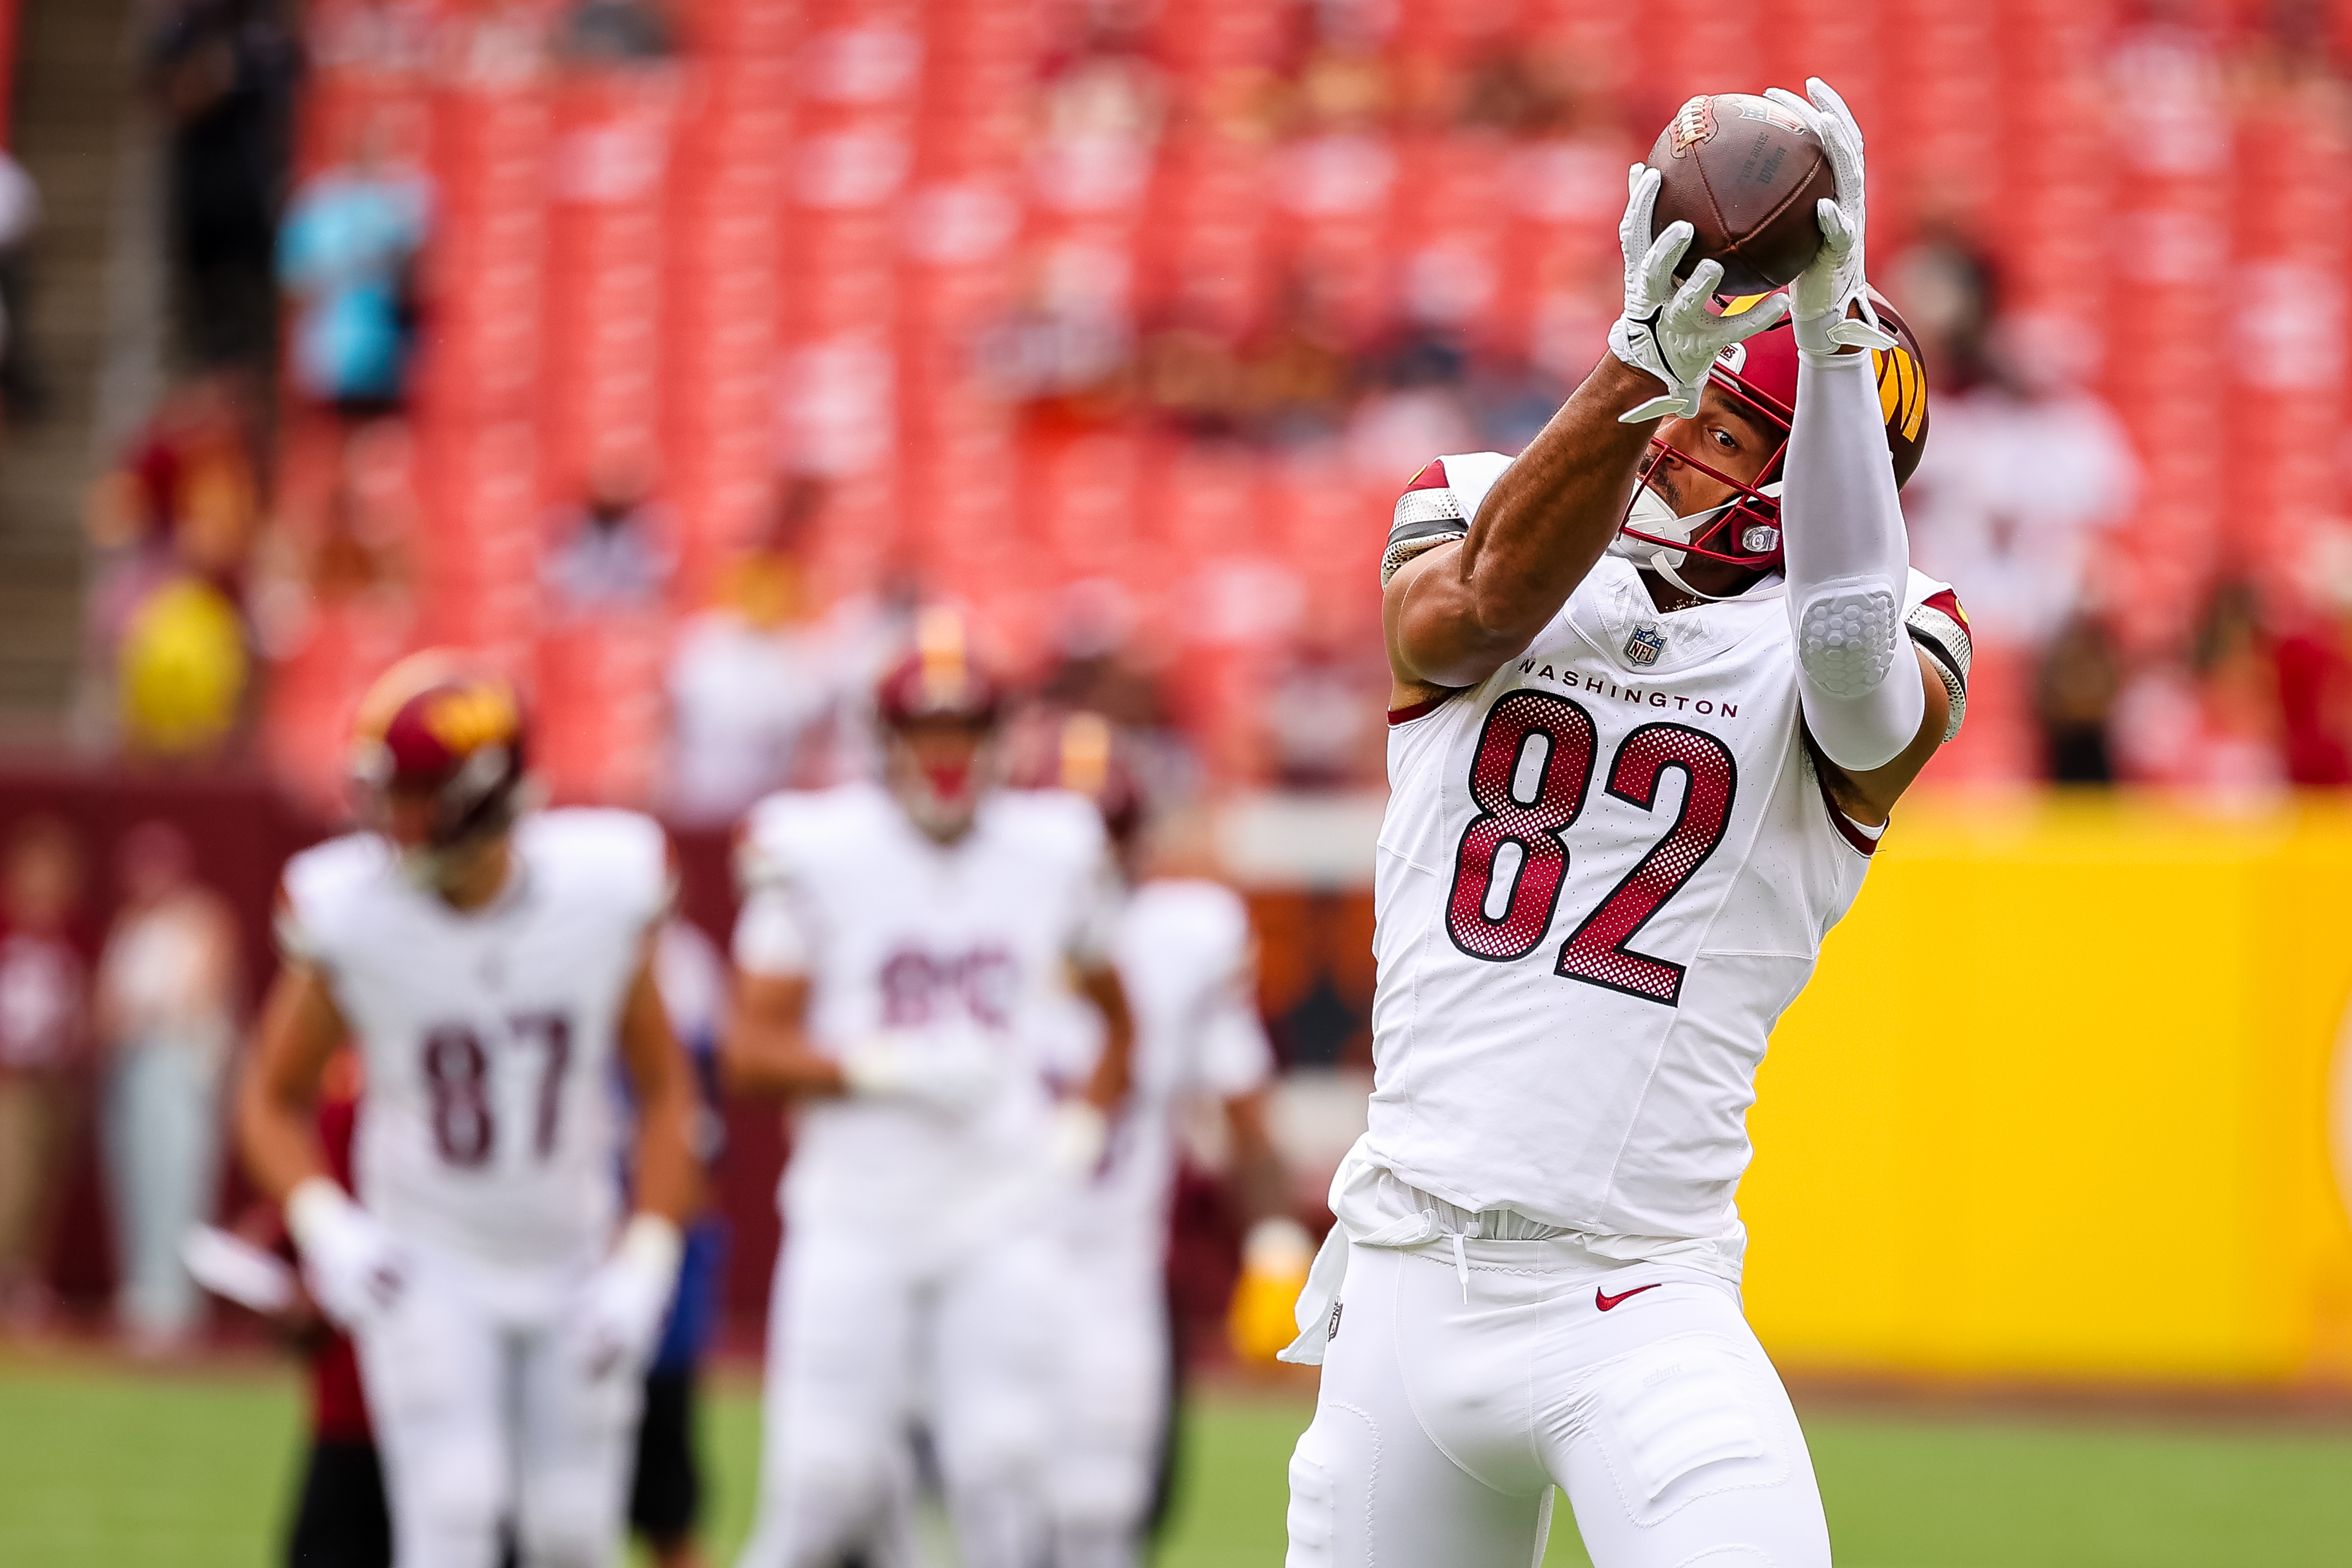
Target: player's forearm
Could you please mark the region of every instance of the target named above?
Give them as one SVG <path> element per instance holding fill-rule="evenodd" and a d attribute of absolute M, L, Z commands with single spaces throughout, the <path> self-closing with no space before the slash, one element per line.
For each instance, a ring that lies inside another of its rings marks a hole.
<path fill-rule="evenodd" d="M 1830 354 L 1807 349 L 1801 356 L 1796 422 L 1790 437 L 1783 505 L 1789 608 L 1798 646 L 1801 691 L 1808 728 L 1824 754 L 1849 773 L 1873 771 L 1895 759 L 1920 733 L 1924 710 L 1921 684 L 1912 678 L 1902 620 L 1908 570 L 1907 542 L 1869 354 L 1858 353 Z"/>
<path fill-rule="evenodd" d="M 236 1131 L 241 1162 L 256 1187 L 273 1202 L 280 1203 L 305 1181 L 331 1175 L 315 1132 L 310 1102 L 292 1100 L 263 1081 L 257 1066 L 249 1068 L 240 1081 L 236 1104 Z"/>
<path fill-rule="evenodd" d="M 1517 653 L 1549 621 L 1601 555 L 1619 525 L 1654 421 L 1627 426 L 1618 416 L 1659 395 L 1657 379 L 1608 355 L 1491 488 L 1459 549 L 1433 553 L 1423 569 L 1397 576 L 1391 640 L 1400 676 L 1445 687 L 1474 684 Z"/>
<path fill-rule="evenodd" d="M 696 1109 L 690 1087 L 680 1083 L 642 1107 L 634 1165 L 638 1173 L 635 1207 L 637 1212 L 654 1214 L 682 1226 L 702 1207 L 704 1199 L 702 1172 L 693 1152 L 692 1125 Z"/>
<path fill-rule="evenodd" d="M 765 1029 L 740 1025 L 722 1044 L 719 1058 L 722 1077 L 730 1094 L 748 1097 L 791 1100 L 835 1097 L 846 1093 L 846 1082 L 840 1063 L 815 1051 L 801 1030 Z"/>
<path fill-rule="evenodd" d="M 1108 1111 L 1123 1101 L 1130 1087 L 1134 1033 L 1132 1018 L 1123 989 L 1114 971 L 1106 968 L 1083 976 L 1081 987 L 1102 1015 L 1105 1023 L 1104 1044 L 1084 1092 L 1084 1098 L 1098 1109 Z"/>
<path fill-rule="evenodd" d="M 1261 1092 L 1227 1100 L 1227 1121 L 1234 1139 L 1232 1191 L 1245 1222 L 1292 1215 L 1292 1198 L 1288 1173 L 1267 1131 L 1265 1096 Z"/>

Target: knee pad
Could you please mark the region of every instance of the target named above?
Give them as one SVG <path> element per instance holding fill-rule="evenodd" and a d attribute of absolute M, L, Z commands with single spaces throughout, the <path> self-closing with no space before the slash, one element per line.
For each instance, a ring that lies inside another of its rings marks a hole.
<path fill-rule="evenodd" d="M 1759 1406 L 1759 1369 L 1713 1335 L 1660 1342 L 1609 1367 L 1596 1391 L 1597 1434 L 1622 1500 L 1636 1522 L 1654 1525 L 1698 1498 L 1731 1489 L 1775 1486 L 1790 1474 L 1790 1458 Z"/>
<path fill-rule="evenodd" d="M 1799 627 L 1799 659 L 1805 673 L 1831 696 L 1846 699 L 1861 697 L 1878 687 L 1892 668 L 1901 637 L 1895 597 L 1883 586 L 1851 581 L 1825 585 L 1802 605 Z"/>
<path fill-rule="evenodd" d="M 1335 1562 L 1336 1489 L 1331 1472 L 1308 1451 L 1312 1429 L 1302 1436 L 1288 1466 L 1289 1499 L 1286 1518 L 1288 1542 L 1284 1568 L 1328 1568 Z"/>

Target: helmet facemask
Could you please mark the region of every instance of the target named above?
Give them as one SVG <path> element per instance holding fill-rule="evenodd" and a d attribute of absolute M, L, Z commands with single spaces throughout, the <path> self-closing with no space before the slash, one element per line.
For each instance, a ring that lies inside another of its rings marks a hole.
<path fill-rule="evenodd" d="M 886 781 L 893 795 L 918 829 L 939 843 L 953 843 L 971 829 L 981 803 L 1002 772 L 995 725 L 940 717 L 889 725 L 884 730 Z"/>
<path fill-rule="evenodd" d="M 1690 587 L 1678 572 L 1692 554 L 1759 574 L 1779 568 L 1782 561 L 1780 509 L 1781 473 L 1795 411 L 1739 376 L 1736 368 L 1719 360 L 1709 376 L 1712 388 L 1746 417 L 1746 421 L 1776 443 L 1754 480 L 1742 480 L 1654 434 L 1611 551 L 1660 574 L 1679 589 L 1706 600 L 1717 597 Z M 1728 500 L 1694 513 L 1679 514 L 1649 480 L 1660 464 L 1669 459 L 1715 481 L 1732 492 Z"/>

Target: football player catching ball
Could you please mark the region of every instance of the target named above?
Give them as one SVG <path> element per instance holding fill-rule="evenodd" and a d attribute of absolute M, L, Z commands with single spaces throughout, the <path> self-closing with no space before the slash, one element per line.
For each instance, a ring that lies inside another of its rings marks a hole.
<path fill-rule="evenodd" d="M 383 1462 L 398 1568 L 493 1568 L 510 1523 L 525 1568 L 602 1568 L 618 1563 L 644 1367 L 671 1297 L 697 1176 L 688 1138 L 695 1089 L 652 979 L 650 944 L 673 890 L 667 840 L 656 823 L 629 811 L 525 809 L 523 719 L 511 688 L 456 655 L 431 651 L 396 665 L 362 702 L 355 763 L 373 826 L 297 855 L 284 871 L 278 921 L 285 963 L 268 997 L 237 1108 L 242 1154 L 259 1188 L 282 1203 L 313 1297 L 353 1338 Z M 348 1035 L 365 1059 L 349 1193 L 328 1173 L 310 1110 L 326 1063 Z M 611 1074 L 617 1060 L 636 1097 L 636 1214 L 621 1224 L 620 1137 Z"/>
<path fill-rule="evenodd" d="M 1319 1406 L 1290 1464 L 1289 1568 L 1520 1568 L 1541 1558 L 1553 1487 L 1564 1489 L 1598 1568 L 1826 1568 L 1830 1542 L 1805 1444 L 1784 1389 L 1741 1314 L 1738 1184 L 1751 1153 L 1744 1120 L 1771 1026 L 1811 973 L 1823 935 L 1854 900 L 1891 808 L 1960 721 L 1970 650 L 1951 591 L 1911 571 L 1897 492 L 1924 443 L 1927 414 L 1916 346 L 1864 279 L 1863 139 L 1842 101 L 1816 79 L 1809 101 L 1774 92 L 1829 148 L 1837 194 L 1817 208 L 1824 243 L 1785 296 L 1715 306 L 1720 267 L 1705 261 L 1677 288 L 1689 225 L 1651 233 L 1660 174 L 1636 163 L 1622 227 L 1625 308 L 1600 365 L 1521 455 L 1439 458 L 1402 498 L 1383 564 L 1392 792 L 1378 847 L 1374 1089 L 1367 1131 L 1333 1181 L 1334 1228 L 1301 1303 L 1290 1359 L 1323 1364 Z"/>

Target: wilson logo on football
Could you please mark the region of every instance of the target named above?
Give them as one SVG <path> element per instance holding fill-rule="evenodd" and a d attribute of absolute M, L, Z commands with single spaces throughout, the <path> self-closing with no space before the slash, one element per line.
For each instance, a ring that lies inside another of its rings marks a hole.
<path fill-rule="evenodd" d="M 1675 158 L 1683 158 L 1692 149 L 1710 140 L 1716 132 L 1711 97 L 1700 94 L 1689 100 L 1677 113 L 1670 128 L 1670 152 Z"/>

